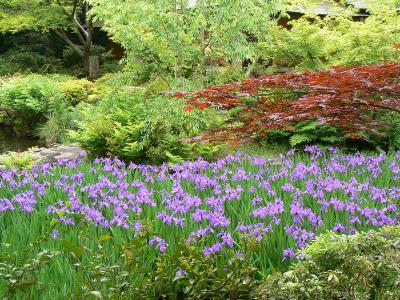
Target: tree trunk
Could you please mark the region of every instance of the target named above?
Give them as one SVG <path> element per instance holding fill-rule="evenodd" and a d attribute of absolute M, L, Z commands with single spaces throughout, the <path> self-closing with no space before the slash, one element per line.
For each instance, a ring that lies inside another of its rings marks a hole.
<path fill-rule="evenodd" d="M 89 70 L 90 68 L 89 63 L 90 63 L 89 59 L 91 55 L 91 51 L 90 46 L 84 45 L 84 49 L 82 59 L 83 59 L 84 67 L 86 74 L 89 74 Z"/>
<path fill-rule="evenodd" d="M 89 68 L 88 73 L 90 78 L 97 78 L 99 75 L 99 57 L 97 56 L 92 55 L 90 56 L 89 57 Z"/>

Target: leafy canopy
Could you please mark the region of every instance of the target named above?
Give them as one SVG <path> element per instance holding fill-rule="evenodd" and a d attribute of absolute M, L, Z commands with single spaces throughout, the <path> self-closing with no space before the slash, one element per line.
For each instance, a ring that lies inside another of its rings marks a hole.
<path fill-rule="evenodd" d="M 49 31 L 54 29 L 61 28 L 67 29 L 71 27 L 71 22 L 64 10 L 72 12 L 73 2 L 75 1 L 69 0 L 60 1 L 52 0 L 0 0 L 0 32 L 4 33 L 9 32 L 14 33 L 27 30 Z"/>
<path fill-rule="evenodd" d="M 271 16 L 281 11 L 282 4 L 280 0 L 263 1 L 259 0 L 221 0 L 217 1 L 205 0 L 192 1 L 160 0 L 151 1 L 147 0 L 130 1 L 116 0 L 89 0 L 93 6 L 92 13 L 98 18 L 105 21 L 105 28 L 116 42 L 122 44 L 128 53 L 128 65 L 140 60 L 152 64 L 157 72 L 164 74 L 173 73 L 181 75 L 187 70 L 197 69 L 201 72 L 205 72 L 206 65 L 221 59 L 232 60 L 256 59 L 259 45 L 253 41 L 266 41 L 268 37 L 267 24 L 271 22 Z"/>

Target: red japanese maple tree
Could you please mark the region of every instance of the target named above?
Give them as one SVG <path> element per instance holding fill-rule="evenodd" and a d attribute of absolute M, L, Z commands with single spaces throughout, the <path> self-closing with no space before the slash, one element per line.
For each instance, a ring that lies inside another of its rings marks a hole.
<path fill-rule="evenodd" d="M 358 140 L 368 140 L 368 136 L 377 136 L 384 135 L 387 128 L 387 123 L 383 116 L 385 112 L 393 111 L 400 112 L 400 64 L 393 63 L 378 65 L 369 65 L 353 67 L 335 67 L 331 69 L 317 72 L 308 72 L 287 74 L 276 76 L 269 75 L 238 82 L 196 91 L 185 94 L 179 94 L 175 96 L 187 98 L 188 104 L 186 110 L 197 108 L 201 109 L 207 106 L 213 106 L 223 109 L 237 108 L 238 112 L 227 123 L 223 128 L 211 130 L 205 134 L 204 139 L 219 139 L 238 140 L 260 136 L 266 136 L 271 129 L 276 129 L 286 131 L 292 131 L 295 124 L 302 121 L 315 120 L 322 125 L 336 126 L 347 138 Z M 292 99 L 297 92 L 297 97 Z"/>

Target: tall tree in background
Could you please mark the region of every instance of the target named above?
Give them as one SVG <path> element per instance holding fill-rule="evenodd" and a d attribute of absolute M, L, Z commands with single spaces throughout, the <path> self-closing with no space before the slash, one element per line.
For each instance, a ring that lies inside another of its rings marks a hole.
<path fill-rule="evenodd" d="M 0 33 L 15 33 L 30 30 L 45 32 L 52 31 L 58 35 L 63 40 L 81 57 L 86 70 L 89 74 L 89 61 L 93 39 L 93 24 L 92 19 L 89 15 L 89 3 L 83 0 L 0 0 Z"/>
<path fill-rule="evenodd" d="M 97 17 L 105 22 L 105 28 L 117 43 L 122 44 L 127 51 L 128 57 L 128 67 L 138 61 L 146 61 L 149 66 L 153 66 L 153 71 L 164 77 L 169 76 L 184 77 L 186 71 L 194 71 L 200 73 L 206 84 L 207 70 L 208 66 L 214 62 L 223 60 L 228 61 L 257 60 L 259 44 L 268 41 L 268 23 L 272 21 L 271 16 L 278 14 L 282 9 L 280 0 L 144 0 L 131 1 L 117 0 L 89 0 L 93 6 L 92 11 Z"/>

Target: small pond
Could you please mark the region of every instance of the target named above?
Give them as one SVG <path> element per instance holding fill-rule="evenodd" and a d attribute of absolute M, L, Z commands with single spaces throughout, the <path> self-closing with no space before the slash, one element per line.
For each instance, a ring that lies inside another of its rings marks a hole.
<path fill-rule="evenodd" d="M 24 151 L 31 147 L 37 146 L 41 146 L 41 141 L 26 137 L 21 137 L 14 134 L 8 128 L 0 127 L 0 154 L 9 151 Z"/>

